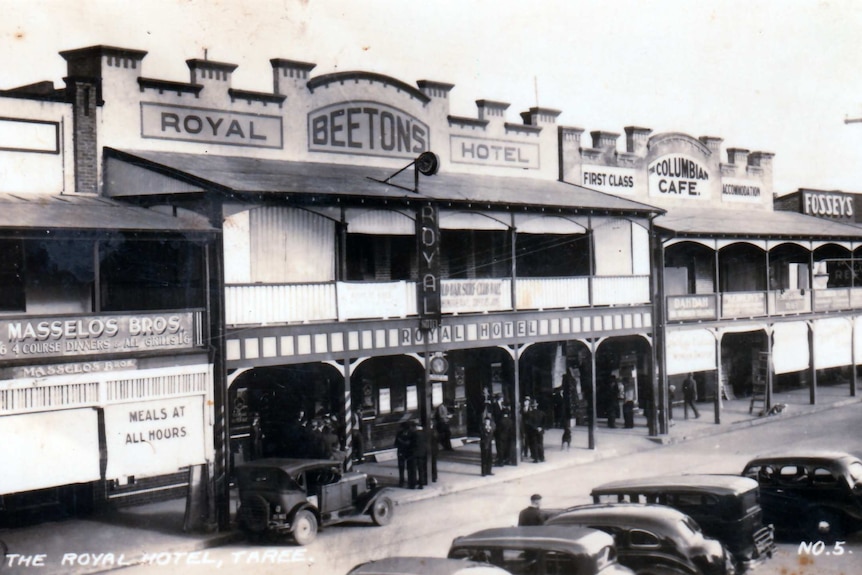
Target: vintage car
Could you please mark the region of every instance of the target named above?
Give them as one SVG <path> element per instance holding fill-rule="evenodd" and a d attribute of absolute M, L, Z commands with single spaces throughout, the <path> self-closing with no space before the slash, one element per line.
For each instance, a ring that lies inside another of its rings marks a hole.
<path fill-rule="evenodd" d="M 735 575 L 736 569 L 732 557 L 719 541 L 704 536 L 698 524 L 688 516 L 670 507 L 659 505 L 626 503 L 583 505 L 572 507 L 549 518 L 545 525 L 558 526 L 570 525 L 602 530 L 613 536 L 615 541 L 620 563 L 630 568 L 638 575 L 680 574 L 701 575 Z"/>
<path fill-rule="evenodd" d="M 448 556 L 452 558 L 490 563 L 516 575 L 631 575 L 632 571 L 618 563 L 613 538 L 600 531 L 559 526 L 546 526 L 542 525 L 485 529 L 472 534 L 456 538 L 452 543 Z"/>
<path fill-rule="evenodd" d="M 367 516 L 377 525 L 386 525 L 392 520 L 394 505 L 387 488 L 378 487 L 375 480 L 363 473 L 342 470 L 339 462 L 331 460 L 266 458 L 248 462 L 236 467 L 236 474 L 240 506 L 236 515 L 240 529 L 252 536 L 291 534 L 298 544 L 305 545 L 314 540 L 319 527 Z"/>
<path fill-rule="evenodd" d="M 392 557 L 363 563 L 350 570 L 347 575 L 511 575 L 509 572 L 488 563 L 436 557 L 426 557 L 411 556 L 407 557 Z"/>
<path fill-rule="evenodd" d="M 746 463 L 742 475 L 758 481 L 765 522 L 774 523 L 777 532 L 783 536 L 800 535 L 808 539 L 829 540 L 839 539 L 862 528 L 862 461 L 853 455 L 844 452 L 814 451 L 758 457 Z"/>
<path fill-rule="evenodd" d="M 595 487 L 591 493 L 594 503 L 610 503 L 625 502 L 649 504 L 660 504 L 675 508 L 695 520 L 706 535 L 721 541 L 732 555 L 740 571 L 747 570 L 771 557 L 775 551 L 774 530 L 771 525 L 764 525 L 757 482 L 751 479 L 732 475 L 686 474 L 614 481 Z"/>

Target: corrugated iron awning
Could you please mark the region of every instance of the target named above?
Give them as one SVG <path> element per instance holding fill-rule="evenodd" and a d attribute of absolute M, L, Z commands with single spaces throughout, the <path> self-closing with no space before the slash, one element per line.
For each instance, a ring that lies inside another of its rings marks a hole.
<path fill-rule="evenodd" d="M 203 217 L 190 214 L 176 216 L 102 197 L 79 195 L 39 194 L 7 194 L 0 194 L 0 229 L 27 230 L 65 230 L 88 231 L 113 230 L 123 232 L 217 232 Z"/>
<path fill-rule="evenodd" d="M 862 239 L 862 228 L 849 224 L 788 211 L 716 210 L 688 208 L 673 208 L 656 218 L 655 224 L 658 229 L 680 236 L 705 237 L 773 238 L 839 239 Z"/>
<path fill-rule="evenodd" d="M 106 149 L 106 191 L 112 197 L 202 192 L 206 190 L 221 191 L 237 195 L 267 194 L 324 195 L 340 197 L 430 199 L 446 202 L 540 207 L 639 213 L 661 213 L 662 209 L 565 182 L 525 177 L 509 177 L 446 173 L 442 172 L 430 177 L 419 176 L 419 194 L 413 193 L 413 169 L 406 170 L 391 181 L 400 187 L 380 183 L 398 170 L 394 169 L 355 165 L 270 160 L 242 157 L 144 151 L 125 151 Z"/>

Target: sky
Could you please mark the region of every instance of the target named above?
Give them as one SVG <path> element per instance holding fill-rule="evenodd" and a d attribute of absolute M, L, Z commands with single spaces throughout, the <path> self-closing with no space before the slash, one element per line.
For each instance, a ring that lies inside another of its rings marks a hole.
<path fill-rule="evenodd" d="M 804 187 L 862 193 L 862 124 L 844 120 L 862 118 L 862 3 L 857 0 L 530 0 L 169 0 L 0 0 L 0 90 L 49 79 L 62 88 L 66 62 L 58 52 L 100 44 L 147 51 L 142 73 L 146 77 L 189 82 L 188 59 L 202 58 L 239 65 L 232 77 L 232 88 L 259 91 L 272 91 L 271 57 L 316 63 L 312 76 L 338 71 L 359 70 L 382 73 L 414 85 L 417 80 L 433 80 L 456 85 L 449 97 L 452 115 L 476 117 L 475 100 L 486 99 L 511 103 L 506 120 L 520 122 L 520 112 L 537 105 L 562 111 L 557 124 L 624 134 L 625 126 L 722 138 L 725 146 L 774 153 L 774 190 L 779 196 Z"/>

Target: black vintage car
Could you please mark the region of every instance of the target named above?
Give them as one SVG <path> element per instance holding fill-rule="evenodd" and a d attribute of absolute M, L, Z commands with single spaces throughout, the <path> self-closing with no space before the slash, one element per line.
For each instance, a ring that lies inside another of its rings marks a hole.
<path fill-rule="evenodd" d="M 347 575 L 511 575 L 508 571 L 487 563 L 436 557 L 428 557 L 408 556 L 406 557 L 391 557 L 364 563 L 356 566 L 349 571 Z"/>
<path fill-rule="evenodd" d="M 695 520 L 706 535 L 722 542 L 733 556 L 739 570 L 743 571 L 753 567 L 771 557 L 775 551 L 774 530 L 771 525 L 764 525 L 757 482 L 751 479 L 732 475 L 690 474 L 686 475 L 662 476 L 614 481 L 595 487 L 591 493 L 594 503 L 608 503 L 623 502 L 660 504 L 675 508 Z"/>
<path fill-rule="evenodd" d="M 718 540 L 705 537 L 697 523 L 685 514 L 667 506 L 626 503 L 582 505 L 570 508 L 549 518 L 545 525 L 554 526 L 572 525 L 601 530 L 614 536 L 620 563 L 630 568 L 638 575 L 686 574 L 691 575 L 734 575 L 736 570 L 732 557 Z"/>
<path fill-rule="evenodd" d="M 385 488 L 378 487 L 374 479 L 360 472 L 342 472 L 340 463 L 332 460 L 266 458 L 245 463 L 235 468 L 240 502 L 237 518 L 240 529 L 253 536 L 291 534 L 298 544 L 305 545 L 314 540 L 319 527 L 367 516 L 377 525 L 385 525 L 391 521 L 394 505 Z"/>
<path fill-rule="evenodd" d="M 632 571 L 617 562 L 617 554 L 612 537 L 603 532 L 591 529 L 541 525 L 535 526 L 507 527 L 487 529 L 457 538 L 451 543 L 449 558 L 485 562 L 500 567 L 515 575 L 632 575 Z"/>
<path fill-rule="evenodd" d="M 862 528 L 862 460 L 851 454 L 843 452 L 813 451 L 759 457 L 748 462 L 744 468 L 742 475 L 758 481 L 765 521 L 774 523 L 777 532 L 783 536 L 800 536 L 813 540 L 835 540 Z"/>

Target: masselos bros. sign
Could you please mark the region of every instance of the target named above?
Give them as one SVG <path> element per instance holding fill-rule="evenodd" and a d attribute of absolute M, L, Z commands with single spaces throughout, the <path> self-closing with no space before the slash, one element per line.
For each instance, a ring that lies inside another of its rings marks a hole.
<path fill-rule="evenodd" d="M 167 314 L 151 314 L 13 319 L 0 321 L 0 359 L 8 359 L 75 356 L 171 349 L 183 349 L 202 345 L 201 327 L 199 318 L 200 312 L 182 312 Z"/>

